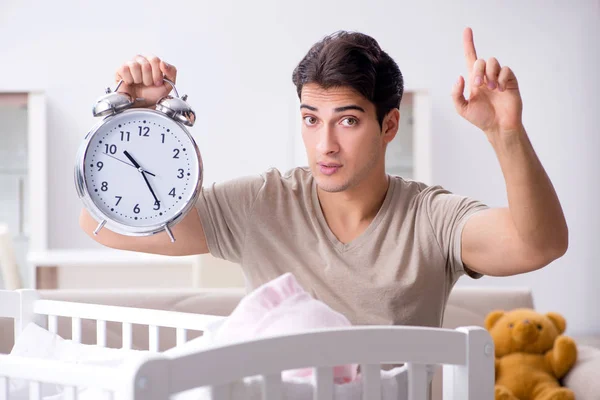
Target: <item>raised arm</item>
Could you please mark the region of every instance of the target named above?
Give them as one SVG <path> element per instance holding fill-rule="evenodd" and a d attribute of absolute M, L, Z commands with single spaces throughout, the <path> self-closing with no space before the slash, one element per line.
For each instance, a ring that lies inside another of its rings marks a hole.
<path fill-rule="evenodd" d="M 485 133 L 497 156 L 504 176 L 508 198 L 508 207 L 485 210 L 473 215 L 465 225 L 462 237 L 462 259 L 466 266 L 485 275 L 503 276 L 529 272 L 543 267 L 566 253 L 568 246 L 568 229 L 559 199 L 549 178 L 533 148 L 522 122 L 522 103 L 517 78 L 509 67 L 503 66 L 493 57 L 486 60 L 477 58 L 471 29 L 464 30 L 463 39 L 470 91 L 468 100 L 464 98 L 465 80 L 460 76 L 454 87 L 452 95 L 457 112 Z"/>

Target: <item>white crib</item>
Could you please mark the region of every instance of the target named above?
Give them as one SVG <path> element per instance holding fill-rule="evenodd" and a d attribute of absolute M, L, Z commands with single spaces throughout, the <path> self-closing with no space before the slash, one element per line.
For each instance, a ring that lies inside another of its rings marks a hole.
<path fill-rule="evenodd" d="M 102 366 L 79 365 L 21 357 L 0 354 L 0 399 L 8 399 L 9 379 L 25 379 L 29 381 L 29 399 L 41 399 L 40 386 L 42 382 L 64 385 L 66 398 L 77 399 L 77 388 L 88 387 L 113 392 L 113 399 L 167 399 L 178 393 L 198 387 L 210 387 L 213 400 L 229 399 L 228 386 L 246 377 L 262 376 L 263 400 L 283 400 L 281 371 L 312 367 L 315 373 L 313 400 L 334 400 L 333 366 L 348 364 L 360 364 L 363 400 L 381 399 L 381 364 L 406 364 L 408 372 L 408 391 L 402 399 L 425 400 L 428 396 L 428 366 L 443 365 L 443 399 L 461 400 L 494 398 L 494 345 L 489 333 L 481 327 L 463 327 L 455 330 L 418 327 L 386 326 L 364 326 L 345 329 L 326 329 L 312 332 L 261 339 L 187 353 L 174 357 L 166 357 L 158 351 L 159 327 L 176 328 L 177 345 L 184 344 L 188 330 L 203 331 L 207 325 L 224 317 L 132 308 L 44 300 L 33 290 L 0 291 L 0 317 L 15 318 L 15 339 L 31 321 L 53 332 L 57 332 L 57 317 L 69 317 L 72 322 L 72 341 L 81 341 L 81 319 L 97 320 L 97 345 L 106 345 L 106 321 L 122 323 L 122 347 L 129 349 L 132 343 L 132 324 L 148 325 L 150 350 L 137 363 L 118 368 Z"/>

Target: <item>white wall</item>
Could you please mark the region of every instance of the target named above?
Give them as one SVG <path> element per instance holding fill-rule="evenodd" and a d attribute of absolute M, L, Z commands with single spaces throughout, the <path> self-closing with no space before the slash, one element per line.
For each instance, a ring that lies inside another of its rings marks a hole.
<path fill-rule="evenodd" d="M 495 56 L 516 71 L 523 93 L 525 123 L 535 147 L 555 185 L 564 206 L 571 232 L 570 250 L 563 258 L 542 271 L 514 277 L 460 282 L 465 285 L 532 286 L 540 311 L 555 310 L 566 315 L 571 333 L 600 332 L 600 293 L 597 289 L 600 277 L 596 254 L 600 217 L 596 199 L 600 198 L 599 132 L 600 8 L 599 1 L 548 2 L 544 1 L 447 2 L 348 0 L 341 2 L 310 0 L 296 2 L 270 1 L 152 2 L 146 1 L 60 2 L 3 0 L 0 4 L 0 86 L 1 90 L 45 89 L 49 98 L 49 238 L 51 248 L 88 247 L 96 245 L 79 230 L 77 221 L 80 205 L 75 193 L 72 174 L 74 156 L 80 141 L 94 122 L 90 107 L 108 84 L 113 86 L 113 73 L 117 66 L 137 53 L 156 53 L 179 67 L 178 90 L 189 95 L 199 119 L 193 131 L 204 157 L 206 183 L 261 171 L 272 166 L 284 169 L 292 167 L 295 99 L 290 72 L 312 44 L 326 34 L 339 29 L 359 30 L 374 36 L 398 62 L 405 77 L 407 89 L 428 89 L 432 95 L 433 179 L 452 190 L 477 197 L 495 207 L 506 203 L 504 182 L 495 156 L 483 135 L 455 114 L 449 93 L 458 75 L 466 73 L 460 33 L 465 25 L 473 26 L 479 57 Z"/>

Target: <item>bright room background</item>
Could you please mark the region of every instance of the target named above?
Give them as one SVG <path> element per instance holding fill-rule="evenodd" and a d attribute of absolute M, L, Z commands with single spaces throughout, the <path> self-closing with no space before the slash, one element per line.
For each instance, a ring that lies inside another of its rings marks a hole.
<path fill-rule="evenodd" d="M 189 267 L 184 260 L 167 265 L 156 262 L 143 268 L 118 259 L 109 265 L 96 265 L 82 253 L 101 248 L 81 231 L 77 223 L 81 206 L 73 182 L 74 156 L 85 134 L 96 122 L 91 113 L 93 103 L 109 85 L 113 89 L 115 68 L 136 54 L 156 54 L 178 67 L 177 90 L 186 94 L 199 119 L 191 130 L 200 148 L 205 168 L 204 184 L 261 172 L 272 166 L 284 170 L 304 162 L 299 136 L 298 102 L 291 79 L 292 70 L 313 43 L 339 29 L 362 31 L 375 37 L 400 66 L 406 85 L 404 133 L 398 153 L 412 158 L 406 174 L 482 200 L 492 206 L 506 206 L 505 184 L 496 157 L 484 135 L 456 114 L 449 93 L 459 74 L 466 74 L 461 38 L 463 27 L 472 26 L 479 58 L 496 57 L 516 72 L 524 100 L 524 122 L 534 146 L 561 199 L 570 229 L 569 253 L 543 270 L 507 278 L 460 279 L 459 285 L 531 287 L 539 311 L 558 311 L 567 317 L 570 333 L 591 334 L 600 332 L 600 270 L 598 261 L 600 177 L 600 96 L 600 1 L 403 1 L 365 0 L 288 2 L 284 1 L 106 1 L 100 2 L 3 0 L 0 4 L 0 107 L 10 111 L 0 112 L 0 203 L 0 217 L 12 224 L 18 269 L 25 286 L 35 283 L 28 251 L 53 251 L 67 258 L 55 280 L 60 287 L 191 286 Z M 204 256 L 202 266 L 212 285 L 231 286 L 242 283 L 238 268 Z M 41 197 L 27 197 L 34 183 Z M 35 127 L 29 142 L 21 141 Z"/>

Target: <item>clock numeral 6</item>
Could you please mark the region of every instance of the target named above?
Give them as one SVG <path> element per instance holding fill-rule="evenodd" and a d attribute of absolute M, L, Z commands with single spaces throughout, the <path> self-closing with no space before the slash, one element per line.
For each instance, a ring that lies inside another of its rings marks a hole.
<path fill-rule="evenodd" d="M 134 213 L 139 214 L 140 212 L 139 204 L 136 204 L 133 209 Z"/>

